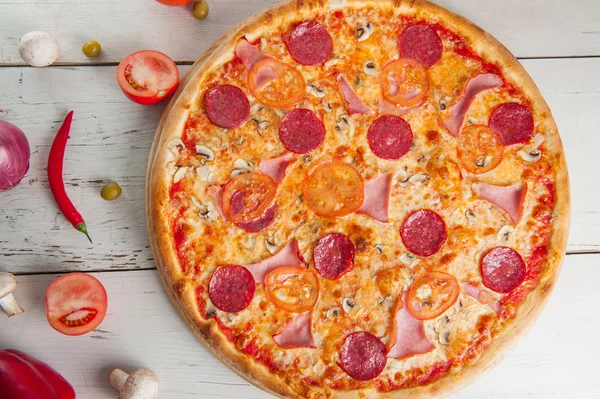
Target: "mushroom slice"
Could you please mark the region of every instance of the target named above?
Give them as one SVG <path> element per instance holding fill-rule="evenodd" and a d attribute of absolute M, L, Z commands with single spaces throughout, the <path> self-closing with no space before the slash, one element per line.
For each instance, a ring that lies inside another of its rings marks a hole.
<path fill-rule="evenodd" d="M 542 156 L 542 152 L 539 148 L 546 138 L 542 134 L 538 134 L 534 136 L 531 144 L 524 146 L 518 153 L 525 161 L 530 162 L 535 162 L 540 160 Z"/>
<path fill-rule="evenodd" d="M 370 37 L 374 30 L 374 26 L 371 22 L 367 22 L 364 26 L 359 27 L 356 31 L 356 35 L 358 39 L 359 43 L 366 40 Z"/>
<path fill-rule="evenodd" d="M 20 307 L 13 294 L 13 292 L 17 287 L 17 280 L 14 275 L 4 272 L 0 272 L 0 306 L 6 313 L 10 317 L 20 314 L 24 312 L 22 308 Z"/>
<path fill-rule="evenodd" d="M 275 254 L 280 248 L 275 242 L 270 240 L 267 238 L 265 238 L 265 245 L 267 249 L 271 254 Z"/>
<path fill-rule="evenodd" d="M 251 114 L 255 114 L 259 112 L 264 109 L 264 106 L 262 104 L 258 103 L 256 103 L 250 108 L 250 112 Z"/>
<path fill-rule="evenodd" d="M 465 212 L 465 216 L 470 223 L 474 223 L 476 221 L 476 217 L 475 213 L 470 209 L 467 209 Z"/>
<path fill-rule="evenodd" d="M 483 168 L 488 166 L 492 160 L 494 158 L 491 156 L 486 156 L 481 158 L 476 161 L 476 166 L 479 167 Z"/>
<path fill-rule="evenodd" d="M 213 161 L 215 158 L 214 152 L 209 148 L 205 146 L 201 145 L 196 145 L 195 149 L 198 156 L 200 156 L 204 157 L 206 161 Z"/>
<path fill-rule="evenodd" d="M 365 65 L 364 70 L 365 74 L 372 76 L 376 76 L 376 70 L 375 65 L 373 61 L 368 61 Z"/>
<path fill-rule="evenodd" d="M 205 165 L 201 165 L 196 168 L 196 172 L 200 180 L 204 182 L 209 182 L 212 173 L 209 167 Z"/>
<path fill-rule="evenodd" d="M 307 87 L 307 92 L 312 95 L 319 98 L 323 98 L 326 94 L 326 91 L 317 87 L 316 85 L 312 84 L 308 84 Z"/>
<path fill-rule="evenodd" d="M 409 182 L 416 185 L 424 184 L 429 178 L 427 175 L 420 173 L 419 173 L 412 176 L 408 179 Z"/>
<path fill-rule="evenodd" d="M 439 343 L 443 345 L 448 345 L 450 344 L 450 340 L 449 339 L 451 334 L 450 330 L 442 330 L 444 331 L 440 331 L 438 338 Z"/>
<path fill-rule="evenodd" d="M 403 253 L 405 254 L 401 255 L 399 259 L 401 263 L 407 265 L 411 265 L 415 258 L 415 255 L 410 253 Z"/>
<path fill-rule="evenodd" d="M 344 298 L 342 302 L 342 307 L 345 313 L 350 313 L 352 310 L 356 305 L 356 304 L 352 298 L 347 298 L 349 297 L 345 298 Z"/>
<path fill-rule="evenodd" d="M 251 235 L 249 235 L 243 243 L 242 241 L 242 246 L 246 248 L 246 249 L 250 249 L 254 247 L 255 243 L 255 237 Z"/>
<path fill-rule="evenodd" d="M 167 144 L 167 148 L 175 155 L 178 156 L 181 149 L 185 148 L 185 144 L 181 141 L 183 140 L 177 138 L 172 140 Z"/>
<path fill-rule="evenodd" d="M 348 135 L 352 137 L 354 135 L 355 131 L 355 123 L 352 118 L 350 118 L 347 114 L 343 114 L 339 116 L 338 120 L 338 124 L 336 125 L 336 129 L 340 131 L 348 130 Z"/>
<path fill-rule="evenodd" d="M 515 230 L 512 226 L 508 225 L 505 225 L 499 230 L 498 235 L 498 240 L 503 241 L 509 241 Z"/>
<path fill-rule="evenodd" d="M 230 175 L 230 178 L 233 178 L 241 174 L 251 172 L 254 168 L 252 163 L 248 161 L 239 158 L 234 161 L 234 169 Z"/>
<path fill-rule="evenodd" d="M 173 183 L 177 183 L 183 179 L 184 178 L 188 168 L 186 167 L 180 167 L 176 172 L 174 175 L 173 179 Z"/>

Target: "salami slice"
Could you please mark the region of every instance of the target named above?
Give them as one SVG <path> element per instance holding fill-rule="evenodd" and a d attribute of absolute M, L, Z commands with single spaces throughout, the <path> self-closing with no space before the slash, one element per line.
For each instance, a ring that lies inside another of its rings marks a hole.
<path fill-rule="evenodd" d="M 331 37 L 327 30 L 320 24 L 313 21 L 300 23 L 285 39 L 288 50 L 293 58 L 299 63 L 305 65 L 313 65 L 320 64 L 328 60 L 331 56 L 333 49 L 333 42 Z"/>
<path fill-rule="evenodd" d="M 444 220 L 436 213 L 430 210 L 422 209 L 410 214 L 403 222 L 400 231 L 403 243 L 409 251 L 417 255 L 426 257 L 431 256 L 438 252 L 447 238 L 447 233 Z"/>
<path fill-rule="evenodd" d="M 387 360 L 386 353 L 386 346 L 372 333 L 364 332 L 356 332 L 349 335 L 345 338 L 340 354 L 341 366 L 346 373 L 355 379 L 364 381 L 372 379 L 376 377 L 382 372 L 386 365 Z"/>
<path fill-rule="evenodd" d="M 502 293 L 507 293 L 513 290 L 523 282 L 526 272 L 526 266 L 520 254 L 511 248 L 505 247 L 497 247 L 488 251 L 483 257 L 480 263 L 480 268 L 483 284 L 491 290 Z"/>
<path fill-rule="evenodd" d="M 331 280 L 336 280 L 354 268 L 354 263 L 355 247 L 351 240 L 345 235 L 338 233 L 330 233 L 319 240 L 313 251 L 313 263 L 316 270 L 324 277 Z"/>
<path fill-rule="evenodd" d="M 528 142 L 532 135 L 534 128 L 534 121 L 531 112 L 525 107 L 516 103 L 505 103 L 496 107 L 492 113 L 488 123 L 490 128 L 497 132 L 506 146 L 510 145 Z"/>
<path fill-rule="evenodd" d="M 325 129 L 323 123 L 312 111 L 302 108 L 298 108 L 289 112 L 282 120 L 279 129 L 279 136 L 286 149 L 295 153 L 304 154 L 316 149 L 323 141 L 325 136 Z"/>
<path fill-rule="evenodd" d="M 246 231 L 251 233 L 258 232 L 264 230 L 273 224 L 276 218 L 278 213 L 278 209 L 276 205 L 273 205 L 265 211 L 265 214 L 261 217 L 253 221 L 236 223 L 236 225 Z"/>
<path fill-rule="evenodd" d="M 255 283 L 254 278 L 250 272 L 242 266 L 236 265 L 227 265 L 218 267 L 211 277 L 209 285 L 209 296 L 211 301 L 217 308 L 226 312 L 238 312 L 248 307 L 254 296 L 255 290 Z"/>
<path fill-rule="evenodd" d="M 398 160 L 409 151 L 413 143 L 413 133 L 409 124 L 400 117 L 391 115 L 385 115 L 380 117 L 372 123 L 368 131 L 367 137 L 370 147 L 374 154 L 383 159 Z"/>
<path fill-rule="evenodd" d="M 415 60 L 421 63 L 425 67 L 430 68 L 440 60 L 443 52 L 443 46 L 440 38 L 436 31 L 429 25 L 422 23 L 407 27 L 400 36 L 399 41 L 400 53 L 402 58 L 407 58 Z"/>
<path fill-rule="evenodd" d="M 207 115 L 210 121 L 217 126 L 224 128 L 236 128 L 243 124 L 249 116 L 250 110 L 249 102 L 243 91 L 238 87 L 230 85 L 220 85 L 212 88 L 206 92 L 204 99 L 204 103 Z"/>

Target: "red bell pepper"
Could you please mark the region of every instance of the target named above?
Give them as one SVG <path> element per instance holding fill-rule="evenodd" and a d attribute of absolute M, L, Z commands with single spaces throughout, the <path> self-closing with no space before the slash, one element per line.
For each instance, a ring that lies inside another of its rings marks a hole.
<path fill-rule="evenodd" d="M 24 353 L 17 350 L 8 349 L 0 352 L 0 398 L 5 399 L 75 399 L 75 393 L 72 387 L 61 375 L 44 363 Z"/>

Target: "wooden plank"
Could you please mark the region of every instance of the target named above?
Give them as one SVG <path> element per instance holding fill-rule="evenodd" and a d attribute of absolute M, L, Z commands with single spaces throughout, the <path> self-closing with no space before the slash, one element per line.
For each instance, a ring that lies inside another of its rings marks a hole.
<path fill-rule="evenodd" d="M 98 329 L 85 336 L 77 338 L 63 336 L 51 329 L 44 316 L 44 292 L 55 275 L 20 276 L 16 297 L 27 312 L 10 320 L 0 315 L 0 349 L 11 347 L 23 350 L 50 363 L 74 385 L 80 399 L 98 399 L 116 396 L 107 385 L 107 376 L 112 368 L 119 367 L 129 370 L 139 367 L 149 367 L 157 372 L 161 384 L 160 399 L 192 398 L 197 396 L 221 398 L 266 398 L 270 396 L 247 384 L 210 355 L 187 329 L 167 299 L 155 271 L 134 271 L 130 272 L 110 272 L 94 274 L 105 286 L 109 295 L 109 309 L 107 317 Z M 599 255 L 572 255 L 567 257 L 564 270 L 547 308 L 530 333 L 501 364 L 465 390 L 455 395 L 455 399 L 503 398 L 520 399 L 586 399 L 597 398 L 596 375 L 600 367 L 600 347 L 597 343 L 598 318 L 591 316 L 600 313 L 600 288 L 596 282 L 600 280 Z"/>
<path fill-rule="evenodd" d="M 28 135 L 32 148 L 31 169 L 23 183 L 13 190 L 0 194 L 0 269 L 23 273 L 63 271 L 150 268 L 154 267 L 146 233 L 143 204 L 146 164 L 150 145 L 163 106 L 143 107 L 132 103 L 123 96 L 114 80 L 115 67 L 68 67 L 41 69 L 15 67 L 0 69 L 0 117 L 19 125 Z M 562 132 L 571 172 L 573 200 L 573 215 L 569 251 L 600 251 L 600 238 L 596 233 L 600 227 L 600 186 L 590 180 L 590 165 L 594 164 L 600 143 L 597 127 L 600 123 L 600 77 L 596 72 L 600 66 L 600 59 L 566 59 L 562 60 L 528 60 L 524 62 L 550 103 Z M 95 244 L 91 245 L 60 215 L 48 189 L 46 174 L 47 155 L 55 133 L 69 109 L 76 110 L 73 131 L 66 156 L 65 179 L 68 183 L 68 191 L 87 222 Z M 109 180 L 116 180 L 124 189 L 122 197 L 113 202 L 104 202 L 99 195 L 100 188 Z"/>
<path fill-rule="evenodd" d="M 132 52 L 143 49 L 154 49 L 164 52 L 177 61 L 193 61 L 214 41 L 230 28 L 247 17 L 277 2 L 276 0 L 226 0 L 210 1 L 210 13 L 205 21 L 197 21 L 191 14 L 190 7 L 167 7 L 150 0 L 20 0 L 0 0 L 0 64 L 22 64 L 17 49 L 19 38 L 30 30 L 44 30 L 54 33 L 61 45 L 60 63 L 76 63 L 118 62 Z M 519 57 L 550 57 L 600 54 L 600 31 L 596 18 L 600 13 L 600 2 L 593 0 L 532 0 L 525 2 L 518 0 L 491 1 L 471 0 L 439 0 L 438 3 L 470 19 L 496 37 Z M 91 39 L 100 41 L 103 47 L 102 56 L 89 60 L 81 52 L 82 43 Z"/>

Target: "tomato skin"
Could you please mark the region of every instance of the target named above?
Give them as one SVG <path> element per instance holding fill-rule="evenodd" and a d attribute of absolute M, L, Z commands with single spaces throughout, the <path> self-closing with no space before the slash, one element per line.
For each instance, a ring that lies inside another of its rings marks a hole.
<path fill-rule="evenodd" d="M 319 293 L 319 284 L 316 274 L 311 270 L 291 266 L 289 267 L 282 267 L 274 270 L 267 275 L 265 279 L 265 291 L 267 298 L 277 306 L 287 311 L 297 313 L 301 313 L 309 311 L 313 309 L 318 299 Z M 288 297 L 298 299 L 299 303 L 294 303 L 280 298 L 277 293 L 284 290 Z M 301 297 L 302 292 L 309 292 L 309 297 Z"/>
<path fill-rule="evenodd" d="M 166 55 L 157 51 L 151 50 L 143 50 L 131 54 L 124 59 L 119 65 L 117 69 L 117 81 L 121 89 L 127 98 L 141 105 L 152 105 L 165 100 L 173 94 L 179 85 L 179 72 L 175 63 Z M 141 85 L 132 75 L 141 75 L 144 79 L 144 87 L 135 87 L 131 84 Z"/>
<path fill-rule="evenodd" d="M 415 279 L 408 291 L 406 298 L 406 302 L 407 310 L 416 318 L 420 320 L 425 320 L 432 319 L 440 315 L 453 305 L 457 300 L 460 290 L 458 283 L 453 276 L 442 272 L 429 272 L 420 275 Z M 425 285 L 429 286 L 430 294 L 427 301 L 436 304 L 439 299 L 440 304 L 434 308 L 426 308 L 419 299 L 419 290 Z"/>
<path fill-rule="evenodd" d="M 49 324 L 57 331 L 63 334 L 71 336 L 83 335 L 97 328 L 105 317 L 107 308 L 107 293 L 100 281 L 90 275 L 78 272 L 61 275 L 51 283 L 46 292 L 46 313 Z"/>
<path fill-rule="evenodd" d="M 182 6 L 187 4 L 191 2 L 193 0 L 155 0 L 158 2 L 165 5 L 170 6 Z"/>

